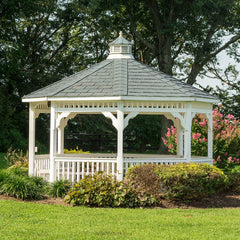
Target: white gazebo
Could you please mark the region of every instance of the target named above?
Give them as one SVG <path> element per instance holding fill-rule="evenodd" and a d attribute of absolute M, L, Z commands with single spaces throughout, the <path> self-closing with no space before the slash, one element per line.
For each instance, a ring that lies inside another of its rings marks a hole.
<path fill-rule="evenodd" d="M 23 97 L 23 102 L 29 102 L 29 175 L 41 176 L 52 182 L 58 179 L 68 179 L 72 181 L 78 181 L 86 175 L 99 171 L 104 171 L 108 174 L 114 174 L 120 181 L 130 166 L 137 164 L 149 163 L 164 164 L 175 164 L 181 162 L 196 162 L 212 164 L 212 105 L 216 102 L 216 98 L 204 92 L 139 62 L 132 57 L 132 43 L 126 40 L 121 33 L 119 37 L 110 44 L 110 53 L 107 59 L 89 68 L 79 72 Z M 173 121 L 177 131 L 177 155 L 123 154 L 123 135 L 130 119 L 135 117 L 139 114 L 160 114 Z M 117 154 L 64 154 L 64 128 L 67 124 L 69 119 L 73 118 L 78 114 L 102 114 L 106 117 L 111 119 L 113 125 L 117 131 Z M 191 157 L 191 129 L 192 119 L 196 113 L 202 113 L 208 120 L 208 155 L 204 157 Z M 50 155 L 35 155 L 35 120 L 41 112 L 50 114 Z"/>

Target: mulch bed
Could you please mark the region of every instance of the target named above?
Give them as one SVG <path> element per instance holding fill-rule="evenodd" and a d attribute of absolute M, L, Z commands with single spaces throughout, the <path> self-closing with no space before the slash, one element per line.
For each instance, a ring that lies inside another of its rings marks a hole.
<path fill-rule="evenodd" d="M 162 200 L 162 204 L 155 208 L 161 208 L 170 209 L 174 208 L 189 209 L 194 209 L 215 208 L 240 208 L 240 196 L 239 194 L 229 193 L 223 193 L 225 194 L 220 194 L 214 195 L 210 197 L 197 200 L 188 201 L 182 202 L 170 201 L 166 200 Z M 64 199 L 58 198 L 45 198 L 47 199 L 29 201 L 25 201 L 23 202 L 27 202 L 43 204 L 59 205 L 70 206 L 64 202 Z M 12 197 L 1 195 L 0 194 L 0 199 L 8 200 L 21 201 Z"/>

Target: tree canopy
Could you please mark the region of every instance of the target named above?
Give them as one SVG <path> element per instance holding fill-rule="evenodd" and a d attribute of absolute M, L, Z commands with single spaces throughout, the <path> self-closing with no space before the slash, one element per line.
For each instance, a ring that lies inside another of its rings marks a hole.
<path fill-rule="evenodd" d="M 3 0 L 0 4 L 0 128 L 1 132 L 0 139 L 0 151 L 4 151 L 10 146 L 22 148 L 26 148 L 27 144 L 28 114 L 28 106 L 20 101 L 22 96 L 47 85 L 77 71 L 81 70 L 94 63 L 104 60 L 108 53 L 108 42 L 116 38 L 118 30 L 123 30 L 126 38 L 134 40 L 133 52 L 136 59 L 144 63 L 155 67 L 168 74 L 173 75 L 189 84 L 194 84 L 198 77 L 207 77 L 217 78 L 226 83 L 235 91 L 233 96 L 239 96 L 239 81 L 238 72 L 234 65 L 230 65 L 225 69 L 220 69 L 218 54 L 224 51 L 238 64 L 240 60 L 240 0 L 234 0 L 141 0 L 137 1 L 131 0 L 122 0 L 118 1 L 112 0 L 48 0 L 44 1 L 38 0 Z M 218 95 L 224 99 L 228 93 L 218 91 Z M 45 131 L 47 131 L 47 121 L 43 118 L 39 118 L 45 125 Z M 234 97 L 234 101 L 238 101 L 239 97 Z"/>

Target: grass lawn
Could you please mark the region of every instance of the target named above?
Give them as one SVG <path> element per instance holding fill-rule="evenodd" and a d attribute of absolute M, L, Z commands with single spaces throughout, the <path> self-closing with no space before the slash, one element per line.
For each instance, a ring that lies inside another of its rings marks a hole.
<path fill-rule="evenodd" d="M 7 168 L 7 163 L 5 159 L 4 160 L 4 156 L 7 154 L 3 153 L 0 153 L 0 169 L 4 169 Z"/>
<path fill-rule="evenodd" d="M 201 239 L 205 240 L 210 239 L 222 239 L 235 240 L 240 238 L 240 209 L 205 209 L 201 210 L 185 209 L 119 209 L 100 209 L 80 207 L 67 207 L 60 205 L 45 205 L 33 203 L 18 202 L 5 200 L 0 200 L 0 239 L 92 239 L 125 239 L 165 239 L 169 240 L 174 239 L 192 239 Z"/>

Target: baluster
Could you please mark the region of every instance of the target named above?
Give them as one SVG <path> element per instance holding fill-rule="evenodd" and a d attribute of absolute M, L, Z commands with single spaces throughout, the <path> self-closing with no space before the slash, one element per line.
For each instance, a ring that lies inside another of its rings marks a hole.
<path fill-rule="evenodd" d="M 70 175 L 69 177 L 70 173 L 70 162 L 67 162 L 67 180 L 70 180 Z"/>
<path fill-rule="evenodd" d="M 94 172 L 95 162 L 91 162 L 91 174 L 93 177 Z"/>
<path fill-rule="evenodd" d="M 96 171 L 97 172 L 99 172 L 99 162 L 97 162 Z"/>
<path fill-rule="evenodd" d="M 75 162 L 72 162 L 72 184 L 75 180 Z"/>
<path fill-rule="evenodd" d="M 107 174 L 109 174 L 109 162 L 107 162 Z"/>
<path fill-rule="evenodd" d="M 84 178 L 85 172 L 85 162 L 82 162 L 82 178 Z"/>
<path fill-rule="evenodd" d="M 87 162 L 87 175 L 89 175 L 89 162 Z"/>
<path fill-rule="evenodd" d="M 62 162 L 62 180 L 65 180 L 65 162 Z"/>
<path fill-rule="evenodd" d="M 115 175 L 115 162 L 112 162 L 112 174 Z"/>
<path fill-rule="evenodd" d="M 58 179 L 59 181 L 60 179 L 60 162 L 58 162 L 57 167 L 58 165 L 57 170 L 58 168 L 58 175 L 57 173 Z"/>
<path fill-rule="evenodd" d="M 79 162 L 77 162 L 77 182 L 81 181 L 80 180 L 80 169 Z"/>
<path fill-rule="evenodd" d="M 104 171 L 104 162 L 101 162 L 101 171 Z"/>

